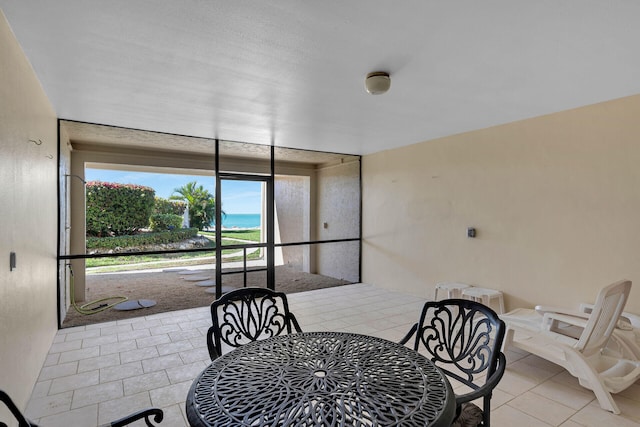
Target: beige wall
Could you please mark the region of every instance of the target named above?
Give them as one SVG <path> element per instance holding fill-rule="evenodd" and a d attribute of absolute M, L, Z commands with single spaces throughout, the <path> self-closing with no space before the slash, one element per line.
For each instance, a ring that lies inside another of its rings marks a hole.
<path fill-rule="evenodd" d="M 432 295 L 434 283 L 441 281 L 461 281 L 501 290 L 506 293 L 508 308 L 541 304 L 575 306 L 582 301 L 593 302 L 600 287 L 622 278 L 636 282 L 627 306 L 628 311 L 640 313 L 640 109 L 640 95 L 426 142 L 363 157 L 363 281 L 410 292 L 425 297 Z M 477 228 L 477 239 L 466 238 L 466 229 L 469 225 Z"/>
<path fill-rule="evenodd" d="M 276 176 L 274 184 L 275 214 L 276 218 L 275 243 L 286 243 L 306 241 L 310 240 L 310 188 L 311 178 L 307 176 L 292 176 Z M 283 263 L 310 273 L 310 246 L 290 246 L 281 248 L 282 258 Z"/>
<path fill-rule="evenodd" d="M 56 116 L 30 65 L 8 26 L 4 16 L 0 11 L 0 183 L 0 216 L 2 223 L 0 227 L 0 387 L 9 393 L 20 407 L 24 409 L 57 329 L 56 298 L 57 210 L 57 121 Z M 9 254 L 13 250 L 17 255 L 17 268 L 9 272 Z M 0 408 L 0 419 L 4 420 L 8 418 Z"/>
<path fill-rule="evenodd" d="M 328 240 L 352 238 L 358 238 L 360 229 L 360 162 L 356 160 L 341 164 L 320 168 L 317 173 L 317 215 L 316 232 L 318 240 Z M 317 267 L 317 273 L 336 278 L 355 282 L 359 280 L 359 258 L 360 254 L 357 242 L 318 244 L 316 257 Z"/>

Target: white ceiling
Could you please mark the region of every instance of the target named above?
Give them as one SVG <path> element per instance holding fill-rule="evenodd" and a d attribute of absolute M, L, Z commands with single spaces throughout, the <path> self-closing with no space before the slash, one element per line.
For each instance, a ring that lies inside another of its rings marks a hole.
<path fill-rule="evenodd" d="M 640 93 L 640 2 L 633 0 L 401 0 L 351 0 L 347 1 L 281 0 L 275 1 L 173 0 L 0 0 L 0 6 L 37 74 L 59 117 L 63 119 L 184 135 L 351 154 L 364 154 Z M 393 83 L 388 94 L 373 96 L 366 93 L 363 84 L 366 73 L 381 70 L 390 72 Z"/>

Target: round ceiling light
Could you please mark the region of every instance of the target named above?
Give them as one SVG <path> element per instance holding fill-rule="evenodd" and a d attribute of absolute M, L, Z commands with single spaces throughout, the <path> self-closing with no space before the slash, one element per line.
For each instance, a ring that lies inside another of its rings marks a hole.
<path fill-rule="evenodd" d="M 375 95 L 382 94 L 388 91 L 390 87 L 390 77 L 388 73 L 379 71 L 377 72 L 372 72 L 367 75 L 365 81 L 365 87 L 368 93 Z"/>

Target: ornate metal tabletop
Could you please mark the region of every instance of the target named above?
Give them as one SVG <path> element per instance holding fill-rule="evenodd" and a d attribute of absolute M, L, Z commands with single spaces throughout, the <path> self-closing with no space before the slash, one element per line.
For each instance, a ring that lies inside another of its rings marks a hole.
<path fill-rule="evenodd" d="M 387 340 L 359 334 L 328 332 L 311 332 L 279 336 L 247 344 L 214 360 L 195 380 L 189 392 L 186 403 L 187 416 L 191 426 L 414 426 L 449 426 L 455 414 L 455 398 L 448 382 L 440 371 L 426 358 L 409 348 Z"/>

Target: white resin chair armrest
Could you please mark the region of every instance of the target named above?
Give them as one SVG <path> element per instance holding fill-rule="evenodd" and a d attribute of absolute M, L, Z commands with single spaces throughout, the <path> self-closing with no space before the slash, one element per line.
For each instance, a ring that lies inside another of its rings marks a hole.
<path fill-rule="evenodd" d="M 543 315 L 547 313 L 555 313 L 567 315 L 575 317 L 586 318 L 590 317 L 590 311 L 587 312 L 581 308 L 579 311 L 565 308 L 550 306 L 536 305 L 535 309 L 539 314 Z"/>
<path fill-rule="evenodd" d="M 545 313 L 543 317 L 542 328 L 543 330 L 575 339 L 579 339 L 584 330 L 588 320 L 588 318 L 556 313 Z"/>
<path fill-rule="evenodd" d="M 552 322 L 562 322 L 567 324 L 584 328 L 586 325 L 589 317 L 574 316 L 569 314 L 553 313 L 545 313 L 543 317 L 543 323 L 546 324 Z"/>

